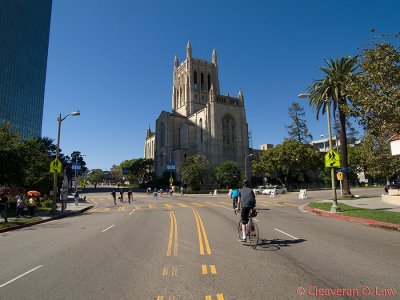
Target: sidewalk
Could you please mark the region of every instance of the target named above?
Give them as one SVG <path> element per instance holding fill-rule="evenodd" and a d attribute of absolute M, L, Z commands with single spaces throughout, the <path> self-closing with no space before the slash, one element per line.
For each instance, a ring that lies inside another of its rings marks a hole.
<path fill-rule="evenodd" d="M 93 204 L 87 201 L 80 200 L 77 207 L 72 199 L 68 199 L 67 206 L 64 212 L 61 211 L 61 208 L 58 208 L 56 215 L 45 214 L 42 212 L 37 214 L 34 218 L 39 218 L 39 220 L 33 222 L 20 224 L 16 224 L 10 227 L 0 228 L 0 233 L 18 229 L 35 225 L 51 221 L 57 219 L 59 219 L 73 215 L 81 213 L 88 210 L 93 207 Z M 26 218 L 22 218 L 10 217 L 7 222 L 16 222 L 21 221 L 25 219 L 30 219 L 30 217 Z M 0 220 L 0 224 L 4 224 L 4 220 L 2 217 Z"/>
<path fill-rule="evenodd" d="M 363 198 L 351 200 L 338 200 L 338 202 L 354 207 L 366 209 L 385 211 L 394 212 L 400 213 L 400 206 L 393 205 L 382 201 L 381 197 L 373 197 L 369 198 Z M 322 216 L 326 216 L 364 224 L 385 228 L 400 230 L 400 224 L 396 224 L 361 218 L 341 215 L 340 213 L 333 213 L 325 211 L 318 209 L 310 208 L 307 203 L 304 207 L 305 211 L 306 210 Z M 321 202 L 332 202 L 332 200 L 322 200 Z"/>

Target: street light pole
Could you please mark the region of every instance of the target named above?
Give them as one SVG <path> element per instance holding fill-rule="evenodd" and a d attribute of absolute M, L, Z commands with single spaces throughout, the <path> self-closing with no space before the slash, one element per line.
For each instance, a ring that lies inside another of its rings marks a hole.
<path fill-rule="evenodd" d="M 332 198 L 333 198 L 332 203 L 331 212 L 340 212 L 340 209 L 337 202 L 337 197 L 335 179 L 335 172 L 334 168 L 331 168 L 331 178 Z M 333 150 L 332 134 L 331 125 L 330 107 L 329 102 L 328 96 L 326 93 L 325 98 L 325 109 L 327 113 L 328 131 L 329 143 L 329 147 L 330 151 Z M 302 93 L 297 96 L 300 98 L 309 98 L 311 94 L 304 94 Z"/>
<path fill-rule="evenodd" d="M 331 178 L 332 194 L 333 200 L 331 210 L 331 212 L 336 212 L 334 213 L 340 212 L 340 209 L 337 202 L 336 184 L 335 179 L 335 170 L 332 166 L 331 171 Z M 330 151 L 333 150 L 332 134 L 331 125 L 330 106 L 328 100 L 328 95 L 326 95 L 325 103 L 326 107 L 328 123 L 329 144 L 330 150 Z"/>
<path fill-rule="evenodd" d="M 245 159 L 244 164 L 245 162 L 245 179 L 247 179 L 247 158 L 253 156 L 253 154 L 250 154 L 246 156 Z"/>
<path fill-rule="evenodd" d="M 75 116 L 79 116 L 81 112 L 77 111 L 76 112 L 72 112 L 67 115 L 64 118 L 60 113 L 57 119 L 58 123 L 58 133 L 56 149 L 56 160 L 60 159 L 59 158 L 59 153 L 60 137 L 61 125 L 62 121 L 66 119 L 69 115 Z M 52 208 L 51 212 L 56 214 L 57 208 L 57 202 L 56 204 L 57 199 L 58 189 L 57 185 L 58 177 L 58 173 L 54 171 L 53 184 L 53 197 Z"/>

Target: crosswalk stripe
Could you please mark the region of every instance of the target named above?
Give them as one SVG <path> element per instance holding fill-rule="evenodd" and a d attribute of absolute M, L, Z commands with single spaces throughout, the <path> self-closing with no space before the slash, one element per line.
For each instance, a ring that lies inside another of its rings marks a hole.
<path fill-rule="evenodd" d="M 182 203 L 176 203 L 178 206 L 183 207 L 188 207 L 188 206 Z"/>
<path fill-rule="evenodd" d="M 190 203 L 197 206 L 201 206 L 201 207 L 206 205 L 198 203 L 197 203 Z"/>

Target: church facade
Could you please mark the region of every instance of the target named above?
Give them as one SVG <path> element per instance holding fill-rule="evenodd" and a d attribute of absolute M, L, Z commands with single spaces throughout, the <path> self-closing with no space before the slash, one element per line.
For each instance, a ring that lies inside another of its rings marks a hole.
<path fill-rule="evenodd" d="M 190 42 L 188 42 L 186 50 L 186 59 L 180 64 L 176 55 L 174 61 L 172 96 L 172 112 L 162 111 L 156 121 L 154 133 L 148 128 L 145 141 L 144 157 L 154 159 L 154 169 L 156 177 L 161 177 L 169 162 L 174 162 L 176 167 L 176 179 L 180 180 L 180 168 L 188 157 L 198 154 L 208 159 L 210 171 L 223 162 L 228 160 L 235 161 L 244 172 L 246 168 L 245 161 L 250 152 L 249 145 L 244 96 L 240 89 L 237 97 L 225 96 L 220 94 L 220 86 L 218 78 L 217 52 L 213 49 L 211 62 L 193 57 Z"/>

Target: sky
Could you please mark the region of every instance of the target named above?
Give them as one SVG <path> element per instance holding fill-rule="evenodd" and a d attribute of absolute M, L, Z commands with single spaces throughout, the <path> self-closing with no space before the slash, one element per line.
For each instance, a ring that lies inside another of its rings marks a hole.
<path fill-rule="evenodd" d="M 309 107 L 307 99 L 300 99 L 296 96 L 305 90 L 315 80 L 323 77 L 323 73 L 318 68 L 324 65 L 326 59 L 360 54 L 360 50 L 372 41 L 372 27 L 379 33 L 395 34 L 400 31 L 400 1 L 394 0 L 324 0 L 262 0 L 258 1 L 228 0 L 158 0 L 139 1 L 131 0 L 53 0 L 48 60 L 42 135 L 57 140 L 57 116 L 80 110 L 81 116 L 70 116 L 62 122 L 60 146 L 64 154 L 69 155 L 74 151 L 81 151 L 89 169 L 99 168 L 107 170 L 125 160 L 143 157 L 144 143 L 147 128 L 155 129 L 155 122 L 162 110 L 171 112 L 173 68 L 174 55 L 178 56 L 180 63 L 185 59 L 187 40 L 191 43 L 193 57 L 211 61 L 212 49 L 217 49 L 220 92 L 225 95 L 237 96 L 239 89 L 243 90 L 248 126 L 252 134 L 252 147 L 258 149 L 261 144 L 279 144 L 288 136 L 286 126 L 291 124 L 287 111 L 292 102 L 299 102 L 305 109 L 308 127 L 315 140 L 327 132 L 327 119 L 323 115 L 317 122 L 315 112 Z"/>

